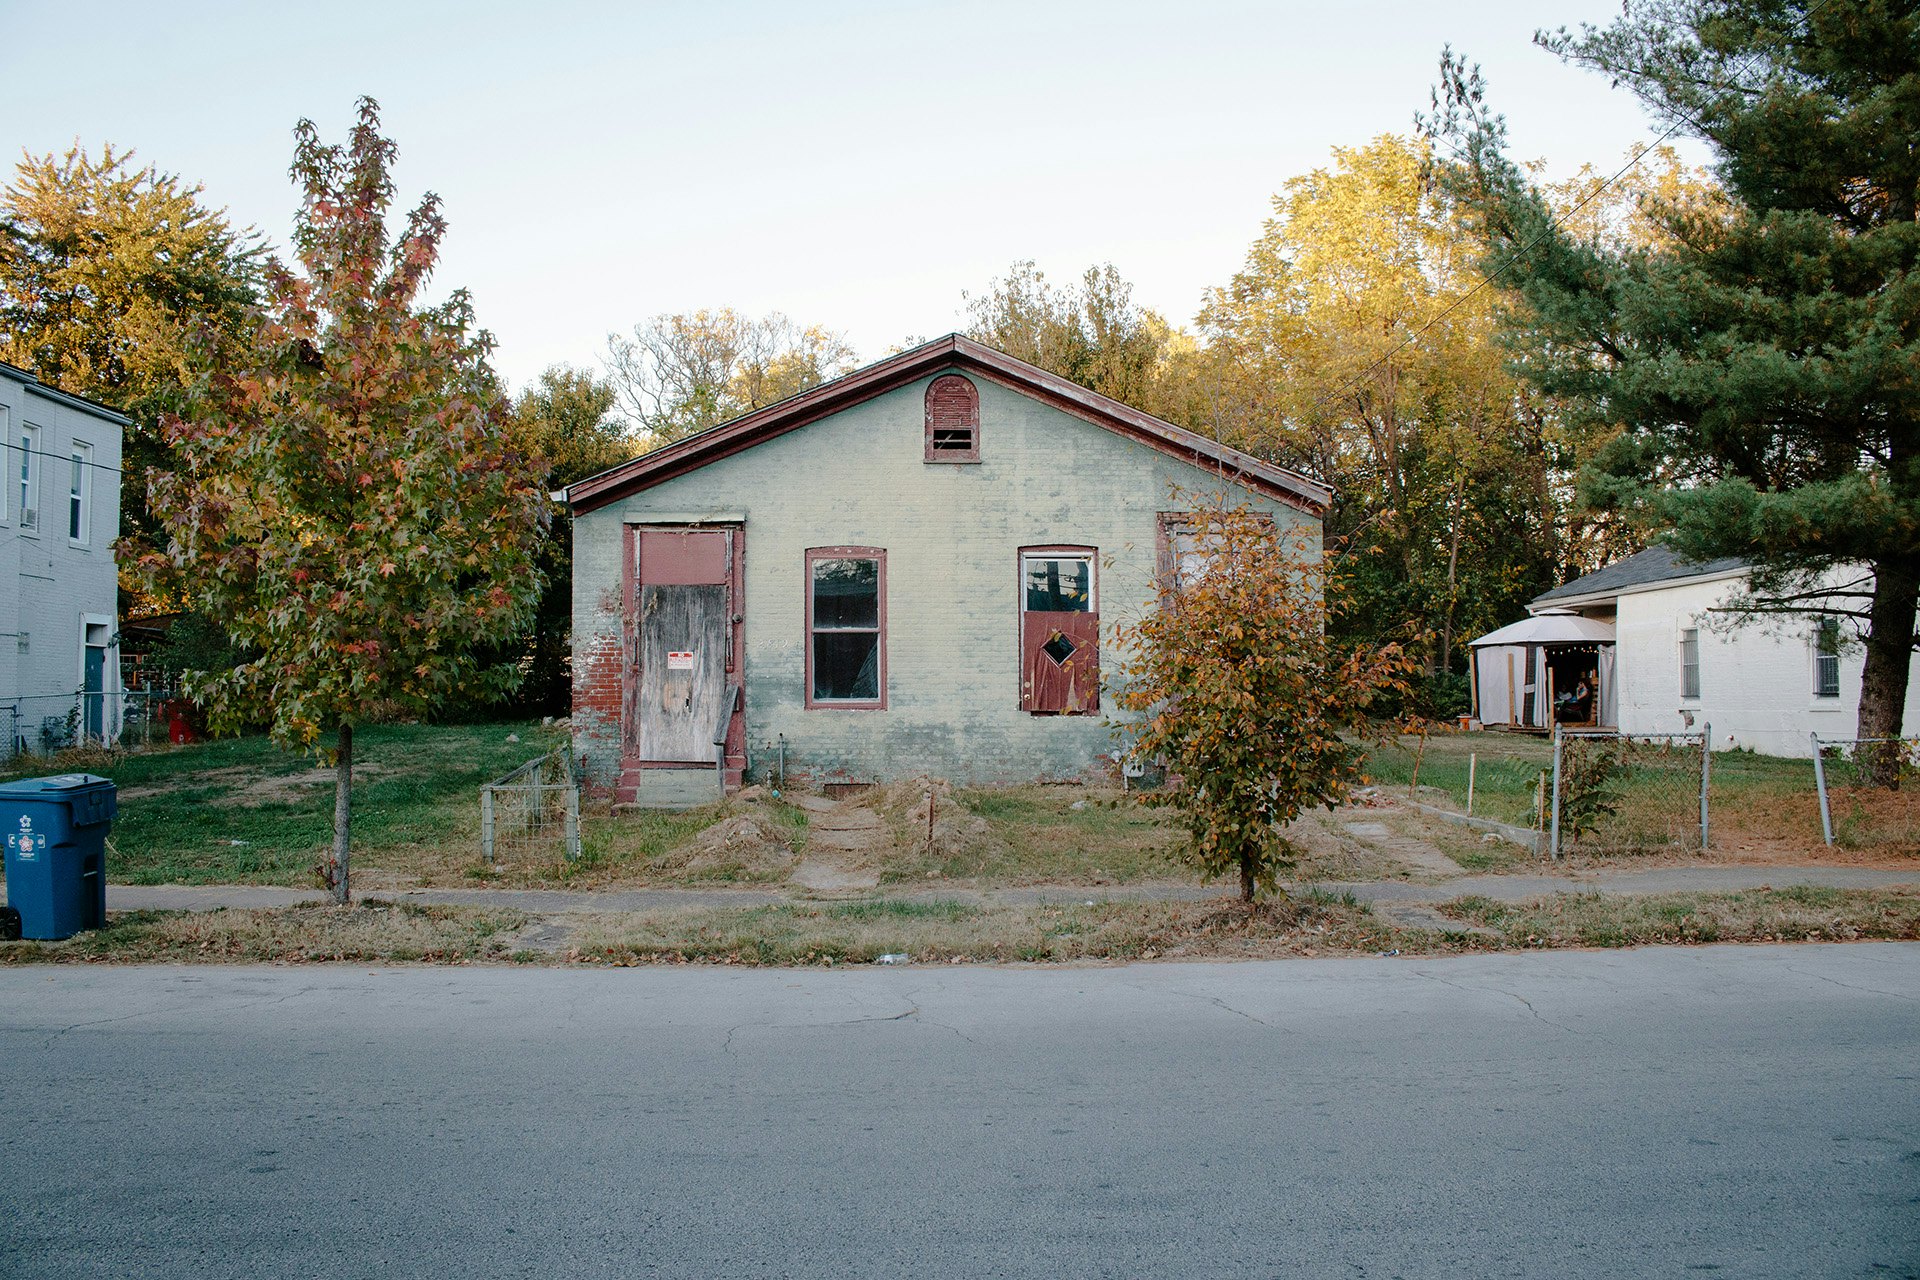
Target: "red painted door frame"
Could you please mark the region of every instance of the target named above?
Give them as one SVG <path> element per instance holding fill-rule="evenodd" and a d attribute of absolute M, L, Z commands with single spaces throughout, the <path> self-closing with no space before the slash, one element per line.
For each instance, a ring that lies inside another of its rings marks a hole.
<path fill-rule="evenodd" d="M 640 626 L 638 599 L 644 568 L 640 557 L 641 532 L 675 533 L 714 532 L 731 533 L 732 553 L 727 569 L 728 605 L 728 650 L 725 668 L 727 684 L 741 686 L 742 694 L 729 719 L 726 749 L 728 786 L 740 783 L 746 764 L 746 698 L 744 632 L 746 612 L 744 586 L 745 528 L 741 521 L 696 524 L 676 523 L 626 523 L 623 527 L 622 606 L 623 647 L 621 741 L 622 769 L 685 766 L 644 760 L 640 755 L 638 701 L 640 694 Z"/>

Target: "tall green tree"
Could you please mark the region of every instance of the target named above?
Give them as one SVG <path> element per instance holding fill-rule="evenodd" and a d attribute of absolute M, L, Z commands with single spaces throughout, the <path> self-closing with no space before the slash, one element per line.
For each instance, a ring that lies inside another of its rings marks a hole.
<path fill-rule="evenodd" d="M 544 462 L 543 489 L 556 490 L 633 457 L 640 449 L 618 416 L 613 385 L 588 371 L 557 364 L 544 372 L 514 400 L 512 426 L 521 450 Z M 557 508 L 536 560 L 543 583 L 529 633 L 520 644 L 527 657 L 527 674 L 517 698 L 532 709 L 558 714 L 564 712 L 570 701 L 572 546 L 571 518 L 564 508 Z"/>
<path fill-rule="evenodd" d="M 1200 317 L 1214 427 L 1231 443 L 1329 480 L 1338 493 L 1326 530 L 1350 580 L 1351 600 L 1335 624 L 1353 637 L 1421 636 L 1418 651 L 1430 673 L 1446 672 L 1459 663 L 1459 637 L 1505 623 L 1529 596 L 1551 585 L 1560 521 L 1553 479 L 1558 463 L 1550 415 L 1521 396 L 1496 341 L 1493 300 L 1474 264 L 1477 245 L 1451 205 L 1423 179 L 1428 157 L 1419 142 L 1388 135 L 1359 148 L 1335 148 L 1333 163 L 1287 182 L 1243 267 L 1225 287 L 1210 291 Z"/>
<path fill-rule="evenodd" d="M 1449 56 L 1432 125 L 1457 149 L 1451 189 L 1477 210 L 1489 247 L 1486 266 L 1521 297 L 1512 318 L 1527 380 L 1620 432 L 1590 469 L 1583 492 L 1593 503 L 1637 512 L 1689 557 L 1746 556 L 1757 565 L 1747 609 L 1839 615 L 1857 626 L 1866 654 L 1857 733 L 1867 739 L 1901 734 L 1920 592 L 1920 274 L 1920 8 L 1879 0 L 1630 0 L 1617 23 L 1536 37 L 1565 60 L 1612 76 L 1659 116 L 1710 145 L 1727 203 L 1709 208 L 1657 201 L 1647 206 L 1667 234 L 1655 247 L 1613 247 L 1557 225 L 1549 202 L 1507 154 L 1503 121 L 1488 110 L 1478 72 Z M 1872 753 L 1878 780 L 1898 779 L 1892 752 Z M 1834 575 L 1856 584 L 1833 590 Z"/>
<path fill-rule="evenodd" d="M 114 406 L 134 421 L 123 446 L 128 473 L 173 465 L 158 424 L 200 376 L 198 329 L 229 339 L 242 331 L 258 298 L 265 250 L 258 232 L 234 227 L 226 213 L 205 203 L 201 189 L 107 144 L 97 156 L 75 145 L 62 155 L 26 155 L 0 194 L 0 358 L 30 371 L 52 386 Z M 122 524 L 131 531 L 150 530 L 143 487 L 134 483 L 123 490 Z"/>
<path fill-rule="evenodd" d="M 520 677 L 515 665 L 481 660 L 525 628 L 540 590 L 535 560 L 548 512 L 540 461 L 518 448 L 466 292 L 431 307 L 420 303 L 447 228 L 436 196 L 425 196 L 394 235 L 388 229 L 395 145 L 379 133 L 378 104 L 363 98 L 347 144 L 326 145 L 310 120 L 298 124 L 292 173 L 304 195 L 293 238 L 296 265 L 268 262 L 265 306 L 245 341 L 222 344 L 183 413 L 165 422 L 177 469 L 155 477 L 150 497 L 165 540 L 138 555 L 138 571 L 151 584 L 179 591 L 255 655 L 231 670 L 194 673 L 187 683 L 217 731 L 266 720 L 281 745 L 315 751 L 329 733 L 336 780 L 334 840 L 326 873 L 337 901 L 348 901 L 354 728 L 502 696 Z"/>

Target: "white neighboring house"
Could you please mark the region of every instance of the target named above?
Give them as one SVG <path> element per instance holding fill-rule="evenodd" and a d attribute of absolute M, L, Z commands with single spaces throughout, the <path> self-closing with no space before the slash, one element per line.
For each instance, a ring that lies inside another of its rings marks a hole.
<path fill-rule="evenodd" d="M 1605 701 L 1624 734 L 1695 732 L 1710 724 L 1715 749 L 1742 747 L 1777 756 L 1808 757 L 1812 733 L 1828 738 L 1852 738 L 1856 729 L 1864 656 L 1858 644 L 1838 644 L 1839 629 L 1810 618 L 1757 619 L 1739 622 L 1718 610 L 1744 586 L 1749 566 L 1741 559 L 1687 562 L 1658 545 L 1549 591 L 1529 602 L 1531 615 L 1569 613 L 1608 625 L 1612 633 L 1611 672 L 1614 684 Z M 1909 687 L 1905 725 L 1920 729 L 1920 670 Z M 1483 697 L 1475 712 L 1486 723 L 1503 723 L 1504 711 Z"/>
<path fill-rule="evenodd" d="M 71 742 L 111 742 L 117 737 L 122 717 L 117 627 L 117 570 L 114 547 L 119 531 L 122 430 L 131 423 L 122 414 L 44 385 L 29 372 L 0 362 L 0 441 L 5 447 L 0 482 L 0 759 L 22 749 L 42 751 Z"/>

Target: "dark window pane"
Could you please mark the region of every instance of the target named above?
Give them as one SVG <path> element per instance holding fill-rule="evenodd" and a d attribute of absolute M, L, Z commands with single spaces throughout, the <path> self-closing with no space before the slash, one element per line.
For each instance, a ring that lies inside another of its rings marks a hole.
<path fill-rule="evenodd" d="M 878 634 L 871 632 L 817 632 L 814 636 L 814 699 L 819 700 L 868 701 L 878 699 Z"/>
<path fill-rule="evenodd" d="M 1057 665 L 1063 665 L 1078 650 L 1073 642 L 1062 633 L 1056 631 L 1043 647 L 1043 652 Z"/>
<path fill-rule="evenodd" d="M 1026 564 L 1026 609 L 1030 612 L 1089 612 L 1091 608 L 1090 587 L 1091 563 L 1084 559 L 1027 559 Z"/>
<path fill-rule="evenodd" d="M 869 559 L 823 559 L 814 562 L 814 626 L 818 628 L 877 627 L 879 623 L 879 561 Z"/>

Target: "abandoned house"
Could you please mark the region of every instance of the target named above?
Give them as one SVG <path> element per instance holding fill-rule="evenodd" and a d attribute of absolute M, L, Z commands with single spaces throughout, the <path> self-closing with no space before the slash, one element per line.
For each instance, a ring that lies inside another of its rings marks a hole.
<path fill-rule="evenodd" d="M 1154 604 L 1156 580 L 1181 561 L 1184 520 L 1170 495 L 1225 496 L 1315 537 L 1331 493 L 1321 484 L 1167 423 L 966 338 L 948 335 L 573 484 L 565 493 L 573 513 L 573 721 L 574 747 L 590 782 L 625 802 L 671 805 L 709 801 L 750 774 L 828 783 L 877 781 L 924 774 L 973 783 L 1082 778 L 1111 769 L 1116 740 L 1103 714 L 1101 675 L 1116 627 Z"/>

